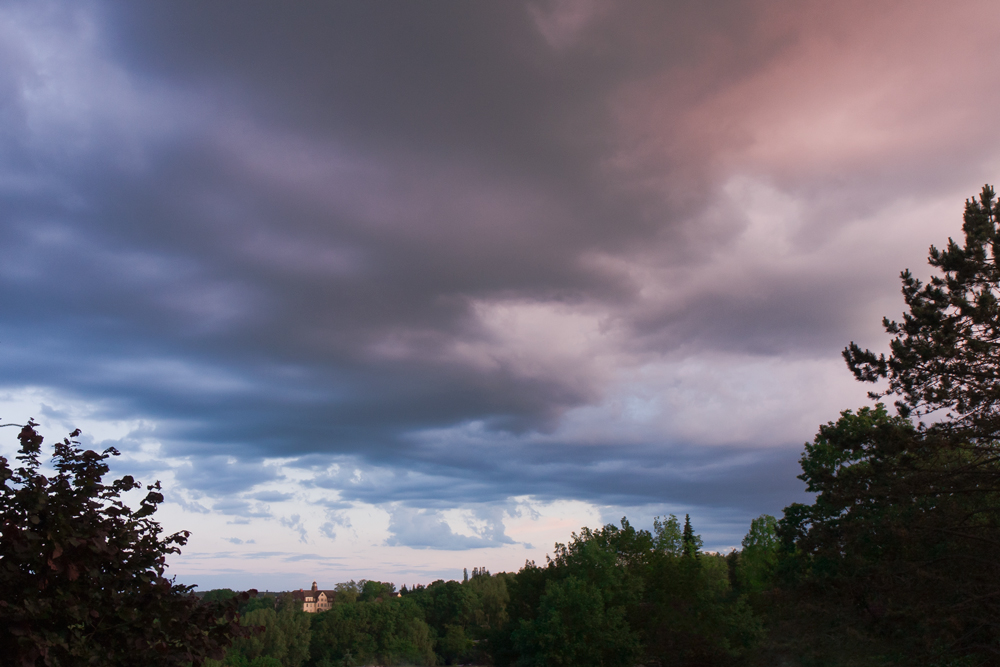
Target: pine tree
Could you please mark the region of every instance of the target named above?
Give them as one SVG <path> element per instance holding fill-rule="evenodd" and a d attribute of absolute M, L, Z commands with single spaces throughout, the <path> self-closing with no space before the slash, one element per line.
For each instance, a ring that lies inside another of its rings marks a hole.
<path fill-rule="evenodd" d="M 888 381 L 888 389 L 870 394 L 874 398 L 896 396 L 895 406 L 902 416 L 924 417 L 936 413 L 935 429 L 960 432 L 966 439 L 991 441 L 1000 431 L 1000 245 L 1000 232 L 997 227 L 1000 205 L 991 186 L 985 185 L 978 199 L 966 200 L 963 229 L 965 238 L 962 246 L 950 238 L 944 251 L 930 247 L 928 263 L 941 272 L 925 284 L 906 270 L 901 273 L 902 291 L 908 310 L 901 323 L 883 318 L 883 327 L 892 337 L 889 357 L 862 349 L 853 342 L 842 353 L 856 379 L 866 382 Z"/>
<path fill-rule="evenodd" d="M 690 516 L 686 513 L 685 518 L 685 523 L 682 536 L 682 552 L 684 556 L 692 558 L 698 558 L 703 544 L 702 538 L 694 533 L 690 520 Z"/>

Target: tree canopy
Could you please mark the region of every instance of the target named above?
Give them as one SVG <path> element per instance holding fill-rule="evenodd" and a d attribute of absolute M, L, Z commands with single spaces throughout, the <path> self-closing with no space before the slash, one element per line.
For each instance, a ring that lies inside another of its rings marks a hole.
<path fill-rule="evenodd" d="M 996 229 L 1000 207 L 992 187 L 986 185 L 978 197 L 966 201 L 962 243 L 949 239 L 945 250 L 930 247 L 928 263 L 938 272 L 924 284 L 908 270 L 901 272 L 902 292 L 907 308 L 900 323 L 884 318 L 884 329 L 893 336 L 888 356 L 862 349 L 853 342 L 843 351 L 850 370 L 863 382 L 887 381 L 885 389 L 870 394 L 874 400 L 892 396 L 898 413 L 892 416 L 883 404 L 843 412 L 837 421 L 823 425 L 802 456 L 802 478 L 816 498 L 812 505 L 794 504 L 786 509 L 779 528 L 786 549 L 785 572 L 795 574 L 814 597 L 825 597 L 831 610 L 838 599 L 858 634 L 881 638 L 911 661 L 996 660 L 1000 653 L 1000 566 L 994 554 L 1000 543 L 1000 307 L 1000 232 Z"/>
<path fill-rule="evenodd" d="M 76 440 L 79 430 L 55 445 L 52 460 L 55 476 L 42 475 L 42 438 L 31 421 L 19 431 L 19 467 L 13 468 L 0 456 L 0 653 L 5 664 L 61 666 L 80 665 L 200 665 L 208 657 L 221 657 L 233 638 L 249 633 L 236 620 L 240 596 L 205 605 L 187 588 L 166 577 L 166 558 L 186 543 L 187 531 L 161 537 L 161 527 L 152 517 L 163 498 L 158 483 L 146 487 L 147 493 L 135 511 L 121 501 L 122 494 L 142 487 L 129 475 L 105 484 L 103 477 L 110 470 L 105 460 L 119 453 L 112 448 L 100 453 L 83 449 Z"/>

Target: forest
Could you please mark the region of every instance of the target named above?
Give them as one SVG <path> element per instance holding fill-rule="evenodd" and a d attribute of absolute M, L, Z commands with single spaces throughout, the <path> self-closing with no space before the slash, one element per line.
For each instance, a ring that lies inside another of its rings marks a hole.
<path fill-rule="evenodd" d="M 820 428 L 801 456 L 801 476 L 814 501 L 789 505 L 780 518 L 763 515 L 752 521 L 739 549 L 726 554 L 707 553 L 689 517 L 659 516 L 648 531 L 628 522 L 583 529 L 555 548 L 544 564 L 529 562 L 515 573 L 493 573 L 477 566 L 464 579 L 396 590 L 392 582 L 364 581 L 338 584 L 331 609 L 307 615 L 291 597 L 217 590 L 200 598 L 164 575 L 165 558 L 186 542 L 186 532 L 163 537 L 152 516 L 164 496 L 152 484 L 138 511 L 123 505 L 119 495 L 140 487 L 130 476 L 105 485 L 106 459 L 116 453 L 85 451 L 71 438 L 56 444 L 52 477 L 40 474 L 41 439 L 31 422 L 21 428 L 19 468 L 0 456 L 0 655 L 6 665 L 199 665 L 243 667 L 322 667 L 381 664 L 611 667 L 654 666 L 846 666 L 917 665 L 963 667 L 1000 664 L 1000 446 L 1000 236 L 996 193 L 988 186 L 966 203 L 962 241 L 929 250 L 933 276 L 926 283 L 904 270 L 901 289 L 907 308 L 901 321 L 882 321 L 892 339 L 888 356 L 849 344 L 844 359 L 857 380 L 872 384 L 872 404 L 844 412 Z"/>
<path fill-rule="evenodd" d="M 637 530 L 627 521 L 574 535 L 568 544 L 556 544 L 555 554 L 543 567 L 529 561 L 518 573 L 493 573 L 477 567 L 461 581 L 441 581 L 396 592 L 392 583 L 369 581 L 339 583 L 332 610 L 308 615 L 290 595 L 256 597 L 240 606 L 242 623 L 265 628 L 261 633 L 236 641 L 221 664 L 236 666 L 361 665 L 365 664 L 630 665 L 653 661 L 662 664 L 724 664 L 745 658 L 763 637 L 764 627 L 747 600 L 761 584 L 777 546 L 774 518 L 765 516 L 754 521 L 741 553 L 724 556 L 699 552 L 700 541 L 687 518 L 682 528 L 676 516 L 656 520 L 654 531 Z M 206 602 L 237 595 L 226 589 L 208 592 Z"/>

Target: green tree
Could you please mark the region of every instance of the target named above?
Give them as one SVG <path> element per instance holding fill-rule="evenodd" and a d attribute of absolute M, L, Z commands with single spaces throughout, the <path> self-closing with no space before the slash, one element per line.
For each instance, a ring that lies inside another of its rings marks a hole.
<path fill-rule="evenodd" d="M 239 611 L 242 616 L 258 609 L 267 609 L 276 610 L 278 605 L 278 601 L 274 595 L 264 594 L 266 595 L 253 597 L 241 605 Z"/>
<path fill-rule="evenodd" d="M 215 589 L 207 591 L 200 599 L 204 602 L 225 601 L 233 598 L 237 596 L 236 592 L 227 588 L 222 589 Z"/>
<path fill-rule="evenodd" d="M 491 636 L 491 652 L 498 664 L 536 665 L 549 664 L 609 665 L 633 665 L 641 654 L 641 640 L 628 617 L 638 609 L 643 589 L 642 573 L 654 550 L 652 535 L 647 531 L 636 530 L 623 518 L 621 527 L 610 524 L 596 530 L 584 528 L 566 544 L 555 544 L 555 553 L 544 569 L 529 563 L 509 582 L 510 600 L 508 607 L 509 620 L 504 630 Z"/>
<path fill-rule="evenodd" d="M 530 561 L 515 575 L 508 577 L 508 622 L 498 631 L 489 633 L 489 653 L 496 665 L 633 665 L 639 663 L 679 666 L 728 665 L 746 656 L 763 634 L 761 622 L 743 599 L 731 593 L 725 558 L 707 554 L 694 558 L 689 555 L 700 551 L 702 541 L 688 521 L 688 556 L 684 551 L 684 536 L 676 516 L 654 522 L 655 535 L 635 528 L 623 517 L 620 527 L 610 524 L 596 530 L 584 528 L 566 544 L 558 544 L 544 568 Z"/>
<path fill-rule="evenodd" d="M 682 538 L 682 530 L 680 526 L 678 518 L 671 513 L 666 519 L 662 519 L 658 516 L 654 518 L 653 527 L 654 527 L 653 534 L 655 547 L 662 552 L 677 556 L 681 555 L 683 543 Z"/>
<path fill-rule="evenodd" d="M 681 539 L 681 547 L 682 555 L 692 558 L 697 558 L 703 546 L 703 542 L 700 536 L 695 534 L 691 523 L 689 515 L 685 515 L 685 523 Z"/>
<path fill-rule="evenodd" d="M 360 599 L 364 601 L 374 601 L 378 599 L 387 599 L 394 596 L 396 591 L 393 583 L 368 580 L 363 580 L 359 582 L 360 592 Z"/>
<path fill-rule="evenodd" d="M 376 602 L 361 601 L 351 604 L 334 605 L 329 611 L 313 615 L 311 632 L 310 655 L 311 664 L 319 665 L 398 664 L 432 665 L 436 663 L 431 630 L 424 621 L 422 608 L 409 596 Z"/>
<path fill-rule="evenodd" d="M 513 633 L 514 646 L 520 655 L 519 665 L 543 667 L 561 665 L 576 667 L 598 666 L 603 667 L 632 667 L 641 653 L 638 635 L 628 626 L 625 606 L 613 604 L 614 590 L 602 589 L 593 583 L 569 574 L 565 579 L 552 579 L 547 582 L 535 619 L 522 621 Z"/>
<path fill-rule="evenodd" d="M 669 551 L 656 550 L 645 570 L 643 602 L 632 616 L 632 625 L 640 631 L 647 661 L 665 666 L 726 665 L 735 663 L 759 642 L 763 634 L 761 622 L 742 598 L 734 595 L 729 584 L 728 564 L 725 557 L 700 553 L 703 542 L 686 516 L 683 532 L 675 517 L 672 531 L 676 537 L 677 548 Z"/>
<path fill-rule="evenodd" d="M 741 543 L 742 549 L 739 553 L 739 581 L 741 589 L 746 592 L 757 593 L 761 592 L 770 586 L 778 558 L 779 541 L 777 535 L 777 518 L 764 514 L 752 520 L 749 531 Z"/>
<path fill-rule="evenodd" d="M 789 549 L 790 559 L 804 574 L 806 584 L 826 593 L 837 593 L 846 607 L 858 611 L 855 625 L 896 640 L 896 649 L 919 661 L 981 654 L 1000 639 L 1000 569 L 989 547 L 1000 541 L 1000 489 L 981 487 L 980 464 L 967 461 L 967 450 L 936 430 L 918 429 L 906 418 L 889 415 L 882 405 L 843 413 L 838 421 L 821 427 L 814 442 L 807 445 L 801 464 L 808 490 L 817 494 L 814 504 L 789 506 L 778 528 Z"/>
<path fill-rule="evenodd" d="M 475 646 L 473 641 L 466 633 L 465 629 L 459 625 L 445 625 L 443 636 L 439 637 L 436 643 L 436 652 L 443 660 L 445 665 L 462 664 L 472 652 Z"/>
<path fill-rule="evenodd" d="M 255 634 L 235 641 L 227 656 L 227 662 L 232 662 L 237 656 L 241 656 L 251 663 L 260 658 L 269 658 L 278 662 L 281 667 L 297 667 L 309 656 L 310 636 L 310 615 L 291 606 L 287 606 L 278 611 L 273 608 L 261 608 L 250 611 L 241 618 L 243 625 L 259 629 Z"/>
<path fill-rule="evenodd" d="M 1000 234 L 997 229 L 998 207 L 993 188 L 984 186 L 978 198 L 966 200 L 962 243 L 949 239 L 944 251 L 931 246 L 928 260 L 935 273 L 926 284 L 903 270 L 902 291 L 907 308 L 900 322 L 883 319 L 883 327 L 892 337 L 889 356 L 864 350 L 852 342 L 843 354 L 857 380 L 886 383 L 884 389 L 869 394 L 876 399 L 892 396 L 898 415 L 890 416 L 883 405 L 843 413 L 837 422 L 823 426 L 802 457 L 802 478 L 817 496 L 813 505 L 790 505 L 779 525 L 786 555 L 777 569 L 796 575 L 804 586 L 839 596 L 845 608 L 857 612 L 854 628 L 884 637 L 913 662 L 994 658 L 1000 635 L 1000 566 L 993 554 L 1000 541 L 1000 331 Z"/>
<path fill-rule="evenodd" d="M 457 626 L 466 629 L 475 623 L 476 614 L 480 607 L 480 600 L 474 588 L 455 581 L 437 580 L 425 588 L 407 596 L 419 604 L 424 612 L 427 623 L 439 633 L 444 635 L 447 626 Z"/>
<path fill-rule="evenodd" d="M 493 575 L 486 572 L 482 574 L 475 574 L 470 579 L 467 585 L 475 594 L 478 600 L 474 613 L 474 622 L 477 627 L 487 631 L 503 626 L 508 619 L 507 606 L 510 598 L 507 583 L 510 575 L 503 573 Z"/>
<path fill-rule="evenodd" d="M 336 593 L 334 599 L 334 604 L 352 603 L 356 601 L 361 593 L 361 586 L 352 579 L 348 582 L 342 582 L 335 585 L 334 589 Z"/>
<path fill-rule="evenodd" d="M 165 576 L 165 558 L 187 542 L 187 531 L 161 537 L 161 527 L 152 517 L 163 498 L 158 483 L 146 487 L 147 493 L 136 511 L 122 503 L 122 494 L 142 487 L 129 475 L 107 484 L 102 480 L 109 470 L 106 460 L 117 453 L 112 447 L 101 453 L 83 449 L 76 440 L 79 430 L 55 445 L 52 460 L 55 476 L 47 477 L 41 473 L 42 439 L 31 421 L 19 431 L 19 467 L 11 469 L 6 458 L 0 457 L 0 654 L 5 664 L 32 665 L 201 665 L 206 658 L 221 658 L 232 640 L 249 632 L 237 622 L 237 607 L 248 595 L 202 604 L 187 586 L 178 585 Z"/>

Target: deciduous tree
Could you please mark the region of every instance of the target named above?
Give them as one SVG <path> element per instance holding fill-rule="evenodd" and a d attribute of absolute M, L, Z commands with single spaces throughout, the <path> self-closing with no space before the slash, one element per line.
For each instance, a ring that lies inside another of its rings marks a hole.
<path fill-rule="evenodd" d="M 106 460 L 118 452 L 110 448 L 101 453 L 83 449 L 76 440 L 79 430 L 55 445 L 52 465 L 56 474 L 47 477 L 42 470 L 42 438 L 31 421 L 20 430 L 19 467 L 13 468 L 0 456 L 0 655 L 5 664 L 30 666 L 121 665 L 200 665 L 206 657 L 220 658 L 233 638 L 249 632 L 236 621 L 240 597 L 204 605 L 185 587 L 166 577 L 166 558 L 187 542 L 187 531 L 163 537 L 158 523 L 152 517 L 163 498 L 158 483 L 146 487 L 147 493 L 135 511 L 124 504 L 122 494 L 142 487 L 129 475 L 107 483 L 102 480 L 109 470 Z"/>

